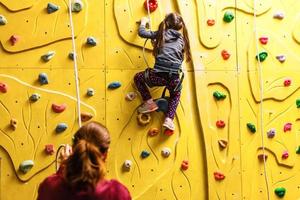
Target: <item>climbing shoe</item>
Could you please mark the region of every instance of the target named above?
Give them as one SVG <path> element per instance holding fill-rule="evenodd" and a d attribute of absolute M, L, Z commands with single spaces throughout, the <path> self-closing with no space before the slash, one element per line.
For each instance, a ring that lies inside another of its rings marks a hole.
<path fill-rule="evenodd" d="M 170 118 L 166 117 L 164 123 L 163 122 L 163 127 L 167 128 L 165 129 L 173 130 L 174 131 L 175 130 L 175 126 L 173 120 Z"/>
<path fill-rule="evenodd" d="M 148 101 L 150 100 L 147 101 L 141 105 L 138 109 L 138 113 L 144 114 L 153 112 L 157 110 L 158 108 L 158 107 L 154 101 L 153 100 L 151 101 L 152 100 Z"/>

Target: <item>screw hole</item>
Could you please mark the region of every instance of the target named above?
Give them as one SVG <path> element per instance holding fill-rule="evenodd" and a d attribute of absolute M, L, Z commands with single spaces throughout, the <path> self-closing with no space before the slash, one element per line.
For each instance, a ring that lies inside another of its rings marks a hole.
<path fill-rule="evenodd" d="M 132 140 L 130 139 L 132 138 L 128 138 L 128 141 Z"/>

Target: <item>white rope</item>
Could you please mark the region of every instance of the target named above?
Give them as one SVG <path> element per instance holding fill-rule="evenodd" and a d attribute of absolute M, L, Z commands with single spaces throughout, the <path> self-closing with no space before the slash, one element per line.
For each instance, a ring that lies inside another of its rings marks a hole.
<path fill-rule="evenodd" d="M 145 55 L 145 50 L 148 39 L 146 39 L 143 46 L 143 57 L 144 61 L 146 64 L 149 69 L 150 67 Z M 147 0 L 147 11 L 149 23 L 148 22 L 149 26 L 150 32 L 151 30 L 151 20 L 150 11 L 149 4 L 149 0 Z"/>
<path fill-rule="evenodd" d="M 77 63 L 77 57 L 75 41 L 74 27 L 73 23 L 72 14 L 72 2 L 73 1 L 69 0 L 69 13 L 70 23 L 72 38 L 72 43 L 74 62 L 74 68 L 75 82 L 76 90 L 77 104 L 78 120 L 78 124 L 80 128 L 81 126 L 81 117 L 80 100 L 79 82 L 78 70 Z"/>
<path fill-rule="evenodd" d="M 264 157 L 263 155 L 264 169 L 264 176 L 266 185 L 267 193 L 268 200 L 270 200 L 269 185 L 269 183 L 267 173 L 266 165 L 265 148 L 264 139 L 263 120 L 263 91 L 264 93 L 263 84 L 263 78 L 261 60 L 260 62 L 259 53 L 258 40 L 257 25 L 256 20 L 257 16 L 256 11 L 256 0 L 254 0 L 254 30 L 255 36 L 256 52 L 259 70 L 260 88 L 260 101 L 261 99 L 260 106 L 260 130 L 261 134 L 262 150 Z"/>

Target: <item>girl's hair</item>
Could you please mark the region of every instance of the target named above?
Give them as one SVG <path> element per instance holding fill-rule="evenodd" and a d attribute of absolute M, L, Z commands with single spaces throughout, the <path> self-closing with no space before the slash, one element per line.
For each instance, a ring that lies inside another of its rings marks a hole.
<path fill-rule="evenodd" d="M 73 189 L 95 189 L 98 182 L 104 178 L 105 172 L 104 158 L 106 155 L 109 147 L 110 141 L 110 137 L 107 129 L 101 124 L 97 122 L 90 122 L 81 127 L 74 135 L 73 146 L 73 153 L 69 157 L 64 163 L 65 166 L 64 171 L 64 177 L 67 182 L 71 187 Z"/>
<path fill-rule="evenodd" d="M 186 56 L 186 60 L 189 62 L 191 59 L 190 45 L 187 28 L 186 27 L 182 17 L 177 13 L 169 13 L 165 18 L 160 24 L 159 27 L 156 40 L 154 43 L 153 55 L 156 57 L 158 54 L 159 50 L 164 44 L 164 31 L 167 29 L 173 29 L 178 31 L 182 29 L 183 33 L 183 37 L 185 45 L 183 50 Z"/>

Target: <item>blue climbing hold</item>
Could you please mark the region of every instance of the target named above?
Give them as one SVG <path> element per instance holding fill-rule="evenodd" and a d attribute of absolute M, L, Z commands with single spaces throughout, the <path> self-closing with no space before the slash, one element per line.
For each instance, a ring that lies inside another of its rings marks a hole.
<path fill-rule="evenodd" d="M 116 89 L 120 87 L 121 85 L 121 83 L 117 81 L 115 81 L 113 82 L 108 85 L 108 89 Z"/>
<path fill-rule="evenodd" d="M 155 111 L 160 112 L 166 113 L 168 109 L 168 103 L 169 97 L 165 97 L 163 98 L 159 98 L 154 100 L 158 107 L 159 108 Z"/>
<path fill-rule="evenodd" d="M 67 124 L 63 123 L 59 123 L 56 127 L 55 131 L 57 132 L 55 133 L 60 133 L 64 132 L 67 128 L 68 127 Z"/>
<path fill-rule="evenodd" d="M 39 100 L 40 99 L 40 95 L 36 93 L 35 93 L 31 95 L 29 99 L 31 100 L 29 101 L 35 102 Z"/>
<path fill-rule="evenodd" d="M 48 84 L 48 77 L 46 73 L 40 73 L 38 78 L 41 85 Z"/>
<path fill-rule="evenodd" d="M 59 11 L 59 6 L 56 5 L 52 3 L 48 3 L 47 7 L 47 11 L 49 15 L 50 14 L 57 11 L 58 9 Z"/>
<path fill-rule="evenodd" d="M 145 150 L 144 149 L 141 153 L 141 157 L 143 158 L 147 158 L 150 154 L 151 153 Z"/>
<path fill-rule="evenodd" d="M 34 166 L 34 162 L 31 160 L 26 160 L 24 161 L 20 164 L 19 169 L 21 172 L 26 173 Z"/>
<path fill-rule="evenodd" d="M 97 40 L 93 37 L 89 36 L 91 37 L 88 37 L 86 43 L 91 46 L 96 46 L 97 44 Z"/>

